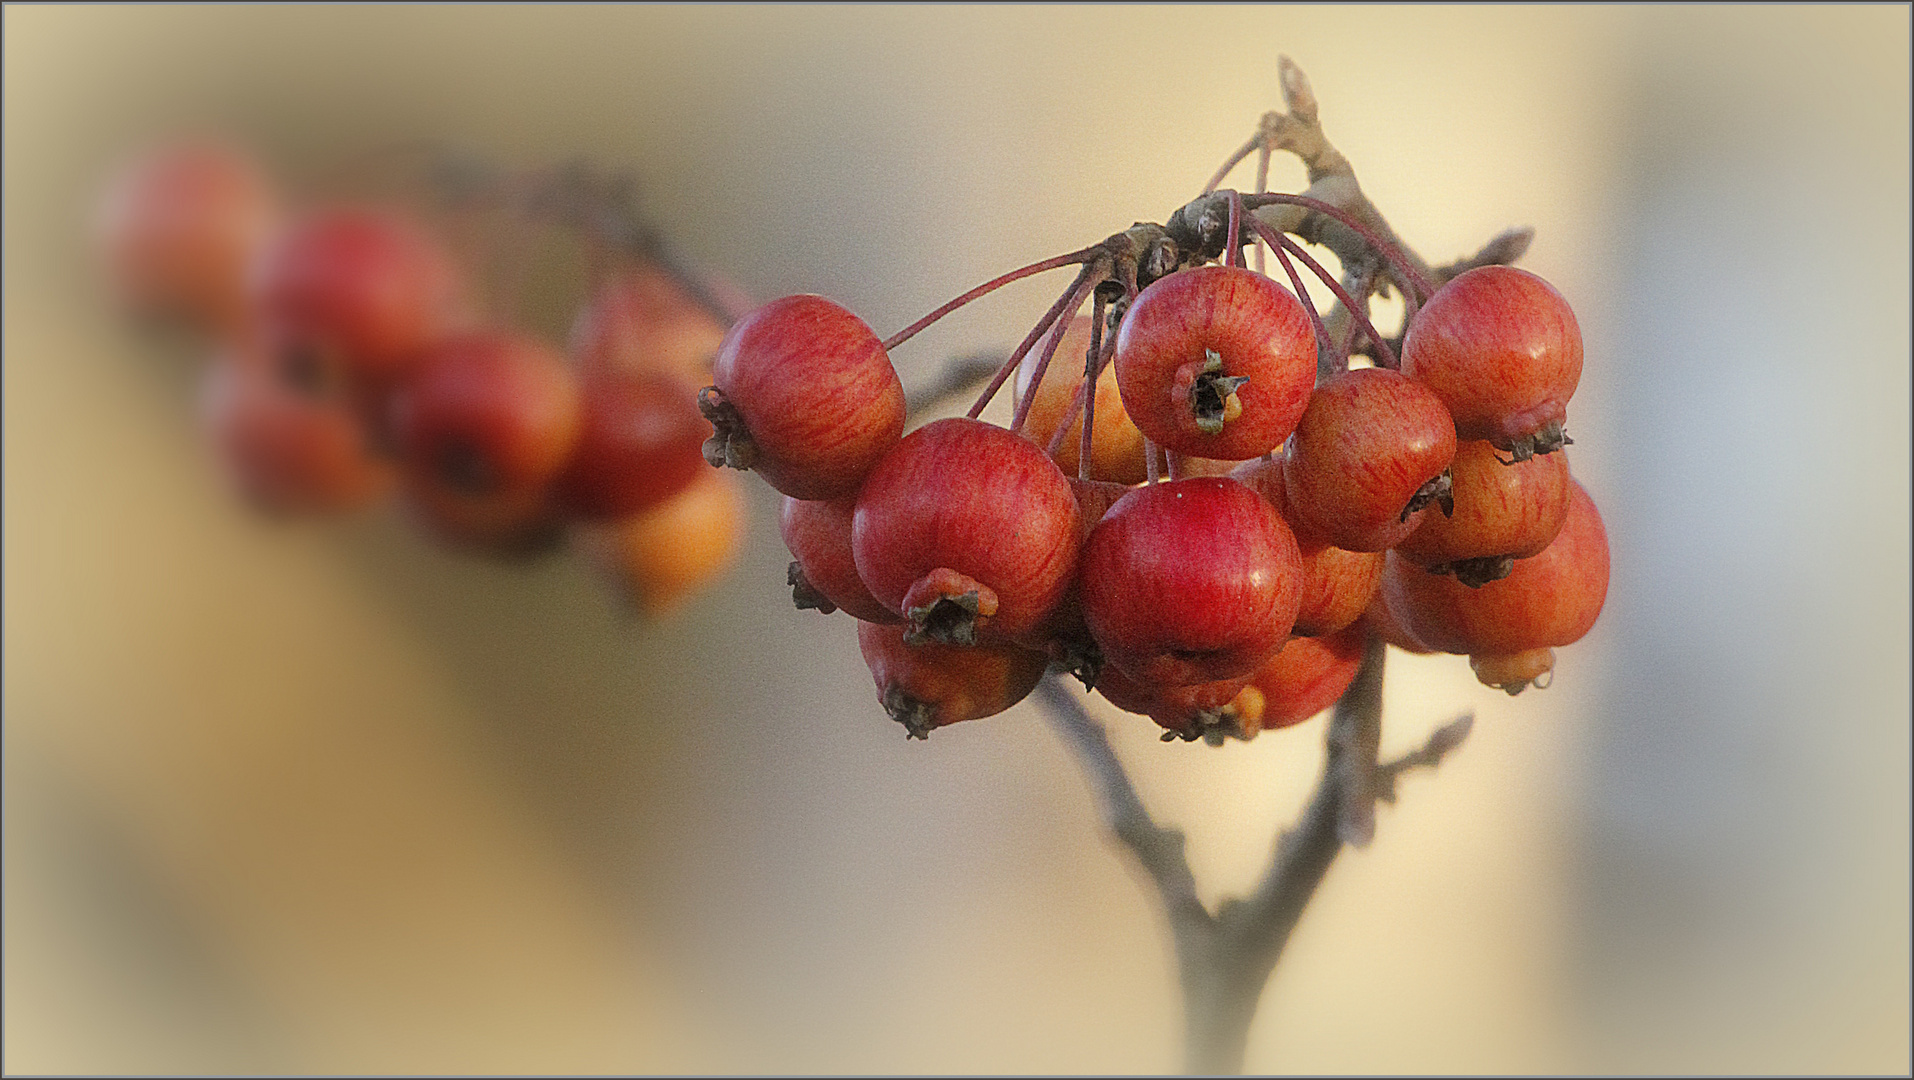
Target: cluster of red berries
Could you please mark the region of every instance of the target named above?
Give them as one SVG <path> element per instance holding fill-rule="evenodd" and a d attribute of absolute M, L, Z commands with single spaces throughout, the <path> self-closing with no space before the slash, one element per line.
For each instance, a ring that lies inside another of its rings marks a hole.
<path fill-rule="evenodd" d="M 1565 407 L 1580 377 L 1583 347 L 1570 305 L 1538 276 L 1499 264 L 1475 267 L 1436 288 L 1386 240 L 1365 231 L 1379 262 L 1407 281 L 1405 332 L 1392 342 L 1373 327 L 1366 309 L 1292 239 L 1254 215 L 1264 205 L 1303 205 L 1360 233 L 1362 222 L 1305 196 L 1217 191 L 1192 202 L 1163 225 L 1141 224 L 1089 248 L 1017 270 L 967 293 L 885 342 L 847 309 L 819 296 L 786 296 L 742 318 L 727 335 L 700 403 L 715 430 L 704 451 L 712 464 L 754 469 L 786 497 L 781 521 L 797 605 L 852 614 L 884 708 L 911 734 L 1005 710 L 1029 693 L 1050 664 L 1070 669 L 1119 708 L 1152 717 L 1170 738 L 1217 742 L 1299 722 L 1332 704 L 1351 683 L 1370 634 L 1410 650 L 1467 654 L 1481 681 L 1516 693 L 1552 670 L 1553 650 L 1585 635 L 1605 598 L 1609 559 L 1601 519 L 1565 465 Z M 906 434 L 903 396 L 887 352 L 937 318 L 1008 281 L 1073 264 L 1080 273 L 1000 370 L 966 418 L 938 420 Z M 1334 335 L 1304 290 L 1296 262 L 1313 268 L 1343 299 L 1348 332 Z M 1244 247 L 1264 243 L 1289 274 L 1292 289 L 1241 264 Z M 1015 411 L 1008 428 L 976 418 L 1014 372 Z M 1360 330 L 1374 366 L 1350 367 L 1350 339 Z M 1059 352 L 1084 363 L 1049 379 Z"/>
<path fill-rule="evenodd" d="M 204 374 L 203 419 L 217 453 L 242 494 L 263 508 L 286 514 L 360 509 L 394 492 L 430 535 L 458 548 L 508 556 L 548 550 L 568 534 L 606 566 L 644 611 L 670 606 L 728 566 L 743 534 L 743 502 L 735 478 L 703 468 L 699 449 L 707 431 L 695 407 L 695 388 L 706 380 L 726 322 L 685 280 L 634 248 L 593 234 L 594 282 L 562 351 L 503 319 L 484 316 L 471 277 L 496 269 L 456 258 L 419 215 L 397 203 L 317 202 L 288 213 L 279 189 L 250 156 L 221 141 L 193 140 L 164 145 L 130 163 L 110 184 L 97 223 L 103 261 L 118 299 L 133 314 L 181 323 L 214 344 L 216 356 Z"/>

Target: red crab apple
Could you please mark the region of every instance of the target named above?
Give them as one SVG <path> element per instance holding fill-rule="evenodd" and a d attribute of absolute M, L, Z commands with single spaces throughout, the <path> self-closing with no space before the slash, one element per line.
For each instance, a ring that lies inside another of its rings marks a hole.
<path fill-rule="evenodd" d="M 1145 288 L 1125 316 L 1119 330 L 1114 362 L 1124 407 L 1142 434 L 1174 453 L 1226 460 L 1245 460 L 1273 450 L 1289 436 L 1306 408 L 1317 370 L 1314 330 L 1298 299 L 1268 277 L 1240 267 L 1207 266 L 1167 275 Z"/>
<path fill-rule="evenodd" d="M 1400 372 L 1426 384 L 1449 407 L 1460 440 L 1486 440 L 1520 460 L 1557 449 L 1567 441 L 1563 431 L 1566 404 L 1577 388 L 1584 352 L 1577 321 L 1566 300 L 1542 278 L 1518 268 L 1493 265 L 1474 268 L 1449 281 L 1418 311 L 1408 328 L 1401 357 Z"/>
<path fill-rule="evenodd" d="M 1368 631 L 1359 625 L 1353 625 L 1326 637 L 1293 639 L 1251 676 L 1249 684 L 1261 697 L 1256 719 L 1260 730 L 1273 730 L 1302 722 L 1332 706 L 1352 684 L 1363 654 Z"/>
<path fill-rule="evenodd" d="M 1571 484 L 1565 450 L 1508 463 L 1488 441 L 1462 442 L 1451 468 L 1452 516 L 1426 515 L 1417 529 L 1394 547 L 1400 555 L 1424 569 L 1452 574 L 1466 584 L 1481 584 L 1507 575 L 1515 560 L 1539 555 L 1557 535 L 1569 510 Z"/>
<path fill-rule="evenodd" d="M 713 369 L 713 384 L 700 395 L 700 404 L 715 430 L 704 451 L 711 464 L 754 470 L 784 495 L 810 500 L 852 497 L 872 468 L 897 442 L 903 427 L 905 405 L 900 381 L 878 338 L 860 318 L 825 297 L 798 294 L 770 302 L 742 318 L 725 337 Z"/>
<path fill-rule="evenodd" d="M 1248 675 L 1281 646 L 1291 629 L 1301 597 L 1302 561 L 1293 533 L 1272 506 L 1244 485 L 1226 478 L 1192 478 L 1135 488 L 1109 509 L 1083 546 L 1079 583 L 1086 622 L 1105 658 L 1139 681 L 1181 686 Z"/>
<path fill-rule="evenodd" d="M 1035 393 L 1022 432 L 1040 446 L 1048 447 L 1065 418 L 1075 414 L 1059 443 L 1055 459 L 1067 476 L 1079 475 L 1083 408 L 1079 399 L 1084 378 L 1084 358 L 1090 339 L 1091 318 L 1081 315 L 1069 327 L 1039 386 L 1033 391 L 1028 387 L 1039 357 L 1034 353 L 1025 359 L 1018 372 L 1016 388 L 1020 397 Z M 1094 402 L 1090 479 L 1127 484 L 1141 483 L 1147 475 L 1142 434 L 1124 411 L 1114 364 L 1106 363 L 1097 381 Z"/>
<path fill-rule="evenodd" d="M 1282 457 L 1270 459 L 1241 463 L 1230 475 L 1258 493 L 1284 516 L 1295 531 L 1303 566 L 1302 594 L 1292 633 L 1297 636 L 1312 637 L 1333 633 L 1358 620 L 1379 586 L 1384 564 L 1384 552 L 1354 552 L 1339 548 L 1297 526 L 1287 500 Z"/>
<path fill-rule="evenodd" d="M 249 155 L 221 141 L 194 137 L 153 147 L 123 167 L 106 190 L 95 217 L 95 233 L 111 287 L 120 303 L 136 315 L 178 318 L 210 333 L 238 330 L 245 305 L 245 269 L 277 218 L 277 199 L 264 173 Z"/>
<path fill-rule="evenodd" d="M 487 331 L 454 336 L 439 343 L 393 399 L 393 425 L 408 499 L 427 524 L 447 540 L 485 545 L 514 539 L 551 517 L 551 483 L 570 459 L 579 427 L 579 393 L 572 373 L 555 352 L 534 340 L 509 332 Z"/>
<path fill-rule="evenodd" d="M 1289 510 L 1298 528 L 1346 551 L 1376 552 L 1388 549 L 1414 531 L 1427 513 L 1449 510 L 1447 470 L 1457 448 L 1453 422 L 1441 401 L 1432 391 L 1395 371 L 1365 367 L 1336 374 L 1315 390 L 1285 454 L 1283 466 Z"/>
<path fill-rule="evenodd" d="M 556 484 L 556 494 L 565 508 L 584 518 L 602 521 L 620 519 L 658 504 L 689 485 L 705 466 L 701 451 L 707 428 L 695 405 L 695 389 L 669 371 L 604 367 L 585 372 L 580 381 L 580 416 L 578 436 L 568 464 Z"/>
<path fill-rule="evenodd" d="M 1043 676 L 1047 662 L 1044 654 L 1005 644 L 972 646 L 905 643 L 906 626 L 858 623 L 859 645 L 877 687 L 880 701 L 891 717 L 905 727 L 908 738 L 925 739 L 932 729 L 1000 713 L 1026 698 Z"/>
<path fill-rule="evenodd" d="M 819 501 L 799 500 L 786 496 L 781 507 L 780 532 L 793 558 L 787 579 L 793 590 L 793 601 L 799 609 L 816 609 L 827 614 L 839 608 L 862 622 L 889 624 L 903 621 L 901 617 L 878 602 L 858 574 L 851 543 L 855 505 L 853 500 Z"/>
<path fill-rule="evenodd" d="M 397 212 L 361 207 L 334 207 L 313 212 L 293 223 L 267 246 L 252 268 L 250 286 L 261 327 L 275 351 L 303 353 L 303 363 L 335 368 L 345 381 L 383 386 L 392 383 L 424 360 L 428 348 L 447 332 L 459 315 L 459 282 L 452 260 L 422 228 Z"/>
<path fill-rule="evenodd" d="M 1205 740 L 1217 745 L 1227 737 L 1250 738 L 1258 731 L 1255 718 L 1245 719 L 1234 705 L 1249 679 L 1241 677 L 1183 686 L 1168 686 L 1134 680 L 1116 666 L 1106 666 L 1098 677 L 1095 690 L 1121 710 L 1149 717 L 1166 731 L 1165 742 L 1179 737 L 1187 741 Z"/>
<path fill-rule="evenodd" d="M 234 346 L 218 357 L 205 373 L 201 401 L 202 417 L 219 455 L 239 492 L 263 509 L 281 513 L 335 512 L 362 507 L 390 491 L 395 476 L 391 465 L 370 452 L 362 416 L 337 397 L 315 396 L 285 382 L 257 350 Z"/>
<path fill-rule="evenodd" d="M 1426 572 L 1393 552 L 1389 557 L 1382 588 L 1386 603 L 1414 638 L 1439 651 L 1482 657 L 1500 657 L 1574 643 L 1591 629 L 1604 603 L 1609 575 L 1609 551 L 1604 528 L 1593 502 L 1579 484 L 1572 484 L 1570 509 L 1559 534 L 1540 555 L 1516 560 L 1508 577 L 1473 588 L 1450 577 Z"/>
<path fill-rule="evenodd" d="M 977 420 L 954 418 L 929 423 L 903 439 L 876 465 L 857 497 L 853 523 L 853 552 L 859 575 L 879 602 L 909 620 L 912 639 L 958 644 L 976 643 L 981 633 L 1037 646 L 1047 638 L 1051 621 L 1071 581 L 1077 558 L 1078 508 L 1070 483 L 1040 448 L 1006 429 Z"/>

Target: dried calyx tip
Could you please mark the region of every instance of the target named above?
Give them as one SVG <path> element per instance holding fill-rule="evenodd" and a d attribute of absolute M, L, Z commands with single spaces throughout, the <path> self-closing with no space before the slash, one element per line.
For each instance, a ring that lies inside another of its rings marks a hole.
<path fill-rule="evenodd" d="M 1430 567 L 1428 572 L 1454 576 L 1458 582 L 1471 588 L 1477 588 L 1508 577 L 1511 573 L 1515 559 L 1511 554 L 1456 560 Z"/>
<path fill-rule="evenodd" d="M 1491 445 L 1511 453 L 1508 460 L 1497 458 L 1503 465 L 1511 465 L 1529 460 L 1533 456 L 1544 455 L 1573 444 L 1573 440 L 1566 435 L 1562 420 L 1552 420 L 1531 435 L 1496 441 Z"/>
<path fill-rule="evenodd" d="M 888 715 L 905 728 L 907 739 L 927 739 L 929 731 L 936 727 L 930 705 L 915 698 L 894 686 L 885 691 L 880 700 Z"/>
<path fill-rule="evenodd" d="M 1445 517 L 1453 517 L 1454 507 L 1452 471 L 1446 467 L 1442 472 L 1418 488 L 1407 503 L 1399 518 L 1399 522 L 1406 522 L 1411 515 L 1432 503 L 1438 504 Z"/>
<path fill-rule="evenodd" d="M 1189 398 L 1189 406 L 1197 427 L 1206 434 L 1219 434 L 1227 422 L 1241 416 L 1242 406 L 1236 392 L 1250 381 L 1247 376 L 1230 376 L 1222 374 L 1222 357 L 1216 351 L 1206 349 L 1203 369 L 1192 381 Z"/>
<path fill-rule="evenodd" d="M 759 452 L 741 416 L 716 386 L 708 386 L 699 392 L 698 403 L 701 414 L 713 425 L 714 434 L 703 443 L 704 460 L 713 467 L 729 467 L 741 470 L 750 470 L 759 458 Z"/>
<path fill-rule="evenodd" d="M 836 611 L 838 607 L 813 586 L 803 572 L 800 563 L 793 560 L 789 565 L 787 576 L 787 584 L 792 588 L 792 596 L 795 607 L 800 610 L 815 610 L 827 615 Z"/>
<path fill-rule="evenodd" d="M 977 644 L 977 621 L 980 604 L 979 594 L 973 591 L 956 596 L 941 596 L 928 605 L 909 609 L 910 628 L 904 635 L 905 643 L 913 645 L 928 643 L 968 646 Z"/>

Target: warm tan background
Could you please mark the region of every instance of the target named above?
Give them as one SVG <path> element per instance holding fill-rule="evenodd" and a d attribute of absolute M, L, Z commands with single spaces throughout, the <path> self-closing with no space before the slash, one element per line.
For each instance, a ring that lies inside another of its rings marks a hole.
<path fill-rule="evenodd" d="M 829 292 L 888 332 L 981 278 L 1173 210 L 1277 100 L 1275 55 L 1292 54 L 1312 77 L 1329 130 L 1409 242 L 1444 259 L 1517 222 L 1540 229 L 1529 262 L 1574 300 L 1590 343 L 1572 460 L 1606 512 L 1617 561 L 1609 612 L 1546 693 L 1510 700 L 1477 687 L 1458 659 L 1394 664 L 1388 743 L 1405 747 L 1456 710 L 1478 709 L 1477 736 L 1439 775 L 1410 781 L 1372 848 L 1336 866 L 1265 1000 L 1249 1065 L 1271 1071 L 1905 1071 L 1908 1067 L 1908 14 L 1905 8 L 786 9 L 411 7 L 6 7 L 5 16 L 5 1063 L 13 1071 L 1151 1071 L 1174 1067 L 1177 1006 L 1163 929 L 1127 867 L 1098 834 L 1076 768 L 1030 709 L 907 745 L 876 708 L 848 623 L 787 609 L 770 493 L 754 484 L 752 543 L 737 573 L 673 620 L 632 625 L 571 559 L 509 569 L 433 551 L 393 516 L 274 528 L 248 517 L 224 492 L 192 428 L 192 357 L 147 344 L 106 318 L 86 267 L 82 220 L 104 171 L 138 141 L 192 124 L 231 129 L 294 174 L 391 139 L 432 135 L 526 163 L 580 156 L 639 169 L 654 216 L 686 249 L 760 293 Z M 1242 747 L 1161 746 L 1135 721 L 1118 738 L 1158 813 L 1189 827 L 1198 875 L 1213 897 L 1249 882 L 1320 758 L 1320 722 Z M 1007 345 L 1047 302 L 1049 286 L 1011 291 L 899 350 L 907 383 L 959 349 Z"/>

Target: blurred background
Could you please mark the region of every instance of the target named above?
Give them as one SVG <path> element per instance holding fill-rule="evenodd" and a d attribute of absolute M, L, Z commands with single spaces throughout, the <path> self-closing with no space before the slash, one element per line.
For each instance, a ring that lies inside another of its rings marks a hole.
<path fill-rule="evenodd" d="M 116 160 L 178 130 L 228 131 L 288 175 L 309 175 L 378 144 L 429 136 L 530 165 L 580 157 L 637 171 L 647 212 L 686 252 L 762 297 L 817 290 L 889 333 L 981 279 L 1174 210 L 1280 101 L 1275 58 L 1290 54 L 1314 82 L 1325 127 L 1404 239 L 1434 261 L 1457 257 L 1509 224 L 1537 227 L 1528 265 L 1571 298 L 1588 341 L 1571 461 L 1605 513 L 1615 564 L 1607 611 L 1546 691 L 1512 699 L 1476 685 L 1461 659 L 1392 657 L 1384 750 L 1407 749 L 1456 712 L 1477 710 L 1473 739 L 1382 814 L 1377 842 L 1334 866 L 1265 996 L 1248 1054 L 1252 1072 L 1905 1072 L 1909 1067 L 1909 14 L 1907 8 L 973 8 L 7 7 L 4 13 L 5 1069 L 10 1072 L 1160 1071 L 1177 1067 L 1180 1020 L 1167 934 L 1142 883 L 1100 831 L 1080 772 L 1031 705 L 908 746 L 877 705 L 848 620 L 790 609 L 772 491 L 753 482 L 749 546 L 734 574 L 670 619 L 635 623 L 572 556 L 507 567 L 434 549 L 392 512 L 307 524 L 262 523 L 227 493 L 193 422 L 195 356 L 153 345 L 110 316 L 84 239 L 91 203 Z M 1221 749 L 1156 743 L 1153 725 L 1111 716 L 1117 745 L 1158 817 L 1183 826 L 1207 897 L 1247 888 L 1314 782 L 1324 721 Z M 1061 284 L 1007 289 L 898 350 L 907 387 L 959 352 L 1010 346 Z M 1272 184 L 1295 191 L 1302 169 L 1279 159 Z"/>

